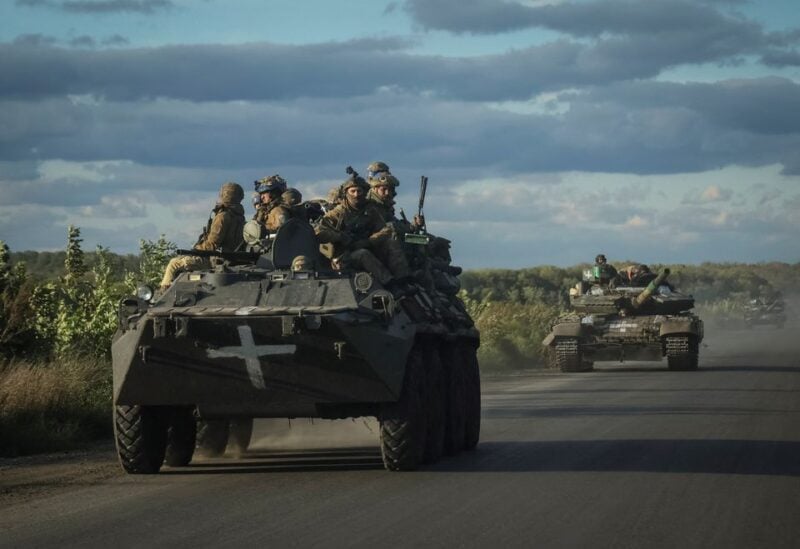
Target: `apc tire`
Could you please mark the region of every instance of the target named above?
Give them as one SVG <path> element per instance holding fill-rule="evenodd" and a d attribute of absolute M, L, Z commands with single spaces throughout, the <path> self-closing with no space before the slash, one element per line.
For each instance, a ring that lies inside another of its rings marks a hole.
<path fill-rule="evenodd" d="M 426 378 L 425 400 L 427 413 L 427 424 L 425 449 L 423 461 L 430 464 L 438 462 L 444 453 L 446 408 L 445 381 L 440 354 L 440 344 L 434 341 L 424 347 L 424 359 Z"/>
<path fill-rule="evenodd" d="M 466 395 L 465 362 L 460 355 L 458 347 L 452 343 L 447 342 L 442 346 L 441 353 L 442 364 L 445 381 L 445 390 L 446 411 L 444 445 L 444 451 L 446 455 L 455 455 L 463 449 L 465 444 L 466 412 Z"/>
<path fill-rule="evenodd" d="M 167 439 L 168 409 L 157 407 L 134 405 L 119 405 L 114 407 L 114 426 L 115 442 L 119 459 L 124 470 L 130 474 L 153 474 L 158 473 L 165 457 Z"/>
<path fill-rule="evenodd" d="M 248 448 L 251 442 L 253 427 L 253 418 L 239 418 L 230 420 L 228 446 L 228 450 L 236 456 L 241 456 Z"/>
<path fill-rule="evenodd" d="M 198 454 L 204 457 L 218 457 L 224 454 L 228 443 L 229 433 L 229 420 L 225 419 L 212 419 L 198 421 L 196 440 L 196 449 Z"/>
<path fill-rule="evenodd" d="M 423 355 L 421 347 L 415 344 L 408 356 L 401 397 L 397 402 L 384 405 L 381 411 L 380 428 L 381 451 L 384 467 L 391 471 L 408 471 L 417 469 L 422 461 L 425 448 L 427 424 L 426 409 L 424 401 L 425 383 L 425 372 L 423 368 Z"/>
<path fill-rule="evenodd" d="M 462 353 L 465 378 L 465 432 L 463 448 L 468 451 L 472 450 L 477 446 L 480 437 L 481 417 L 481 398 L 480 375 L 479 364 L 477 358 L 477 349 L 470 344 L 462 345 Z"/>
<path fill-rule="evenodd" d="M 197 426 L 197 422 L 194 416 L 192 407 L 177 407 L 172 410 L 169 420 L 167 432 L 167 442 L 165 458 L 165 463 L 170 466 L 175 467 L 183 467 L 190 463 L 194 453 L 196 442 Z"/>

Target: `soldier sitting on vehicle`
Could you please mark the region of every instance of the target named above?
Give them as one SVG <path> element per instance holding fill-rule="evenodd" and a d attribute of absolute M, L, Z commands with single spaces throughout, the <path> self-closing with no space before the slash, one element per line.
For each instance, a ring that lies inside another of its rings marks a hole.
<path fill-rule="evenodd" d="M 366 199 L 366 189 L 361 178 L 353 176 L 340 186 L 344 195 L 344 200 L 332 210 L 326 213 L 315 230 L 321 245 L 321 251 L 330 258 L 332 267 L 336 269 L 361 269 L 371 272 L 383 285 L 390 285 L 408 277 L 408 265 L 398 242 L 392 238 L 391 228 L 387 227 L 377 210 Z M 384 259 L 386 266 L 379 258 Z"/>
<path fill-rule="evenodd" d="M 618 276 L 617 270 L 611 265 L 607 263 L 607 260 L 604 254 L 598 254 L 595 259 L 595 264 L 593 268 L 594 275 L 596 282 L 602 285 L 607 285 Z"/>
<path fill-rule="evenodd" d="M 241 204 L 244 197 L 244 192 L 241 186 L 232 182 L 227 182 L 221 186 L 218 199 L 206 226 L 193 249 L 204 251 L 235 251 L 242 243 L 242 237 L 244 222 L 244 209 Z M 211 264 L 209 259 L 193 256 L 179 256 L 170 260 L 159 287 L 165 291 L 181 272 L 194 270 L 209 269 Z"/>
<path fill-rule="evenodd" d="M 263 178 L 254 182 L 256 192 L 260 194 L 262 204 L 254 218 L 262 226 L 270 233 L 274 233 L 287 221 L 292 217 L 291 206 L 284 201 L 284 195 L 288 194 L 287 198 L 292 200 L 293 193 L 289 193 L 287 186 L 287 182 L 279 175 L 276 174 L 271 176 Z M 300 192 L 293 190 L 298 194 Z"/>
<path fill-rule="evenodd" d="M 659 276 L 657 273 L 652 272 L 648 266 L 644 264 L 633 264 L 619 271 L 612 284 L 615 287 L 645 287 Z M 669 282 L 664 281 L 662 285 L 667 287 L 671 290 L 675 290 Z"/>

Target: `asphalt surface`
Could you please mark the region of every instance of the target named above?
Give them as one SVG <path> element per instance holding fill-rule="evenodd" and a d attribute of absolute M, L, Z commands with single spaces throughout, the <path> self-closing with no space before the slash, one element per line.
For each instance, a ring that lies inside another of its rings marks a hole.
<path fill-rule="evenodd" d="M 414 473 L 388 473 L 381 468 L 374 422 L 259 422 L 256 444 L 244 458 L 195 462 L 187 468 L 165 468 L 158 476 L 127 476 L 119 472 L 108 445 L 73 460 L 52 458 L 41 463 L 0 464 L 0 482 L 6 497 L 0 500 L 0 547 L 444 547 L 771 547 L 798 547 L 800 530 L 800 328 L 794 325 L 781 331 L 766 329 L 710 335 L 701 351 L 701 369 L 696 372 L 668 372 L 664 363 L 599 364 L 596 372 L 576 374 L 541 372 L 484 378 L 482 438 L 478 448 Z"/>

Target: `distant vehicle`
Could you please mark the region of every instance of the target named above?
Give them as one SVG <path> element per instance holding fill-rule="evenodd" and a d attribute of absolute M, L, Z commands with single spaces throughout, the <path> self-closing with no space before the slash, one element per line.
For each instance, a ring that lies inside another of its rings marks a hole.
<path fill-rule="evenodd" d="M 156 300 L 147 289 L 120 303 L 119 328 L 112 343 L 114 423 L 119 460 L 127 473 L 157 473 L 165 461 L 169 466 L 189 464 L 196 446 L 206 454 L 219 455 L 231 441 L 241 450 L 249 442 L 253 418 L 338 418 L 376 416 L 380 423 L 381 452 L 386 470 L 407 470 L 438 460 L 443 452 L 451 454 L 477 446 L 480 428 L 480 384 L 477 357 L 479 334 L 466 312 L 442 314 L 441 303 L 418 283 L 401 295 L 388 291 L 367 272 L 343 272 L 323 270 L 316 237 L 308 224 L 294 218 L 281 227 L 264 253 L 236 252 L 215 254 L 220 264 L 210 270 L 184 273 Z"/>
<path fill-rule="evenodd" d="M 666 281 L 669 274 L 668 268 L 658 275 L 648 272 L 628 280 L 618 279 L 608 284 L 592 268 L 584 272 L 584 280 L 571 290 L 570 300 L 572 310 L 556 319 L 542 344 L 550 348 L 552 366 L 564 372 L 591 371 L 595 361 L 623 361 L 628 360 L 659 361 L 666 356 L 669 370 L 694 370 L 698 368 L 699 347 L 704 335 L 703 321 L 690 311 L 694 305 L 693 297 L 675 291 Z"/>
<path fill-rule="evenodd" d="M 744 307 L 744 320 L 747 326 L 751 328 L 760 325 L 773 326 L 782 329 L 785 324 L 787 319 L 784 302 L 779 294 L 768 297 L 760 297 L 752 300 Z"/>

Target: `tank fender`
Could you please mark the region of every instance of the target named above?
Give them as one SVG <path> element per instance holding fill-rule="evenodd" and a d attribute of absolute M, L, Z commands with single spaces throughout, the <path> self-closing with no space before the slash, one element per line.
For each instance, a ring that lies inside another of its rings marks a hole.
<path fill-rule="evenodd" d="M 696 320 L 690 319 L 672 319 L 661 323 L 660 330 L 660 336 L 663 337 L 668 335 L 681 334 L 691 334 L 701 337 L 703 336 L 702 323 Z"/>
<path fill-rule="evenodd" d="M 581 337 L 582 333 L 582 325 L 577 322 L 571 322 L 569 323 L 563 323 L 555 325 L 550 334 L 541 342 L 545 346 L 549 346 L 553 344 L 556 337 Z"/>

